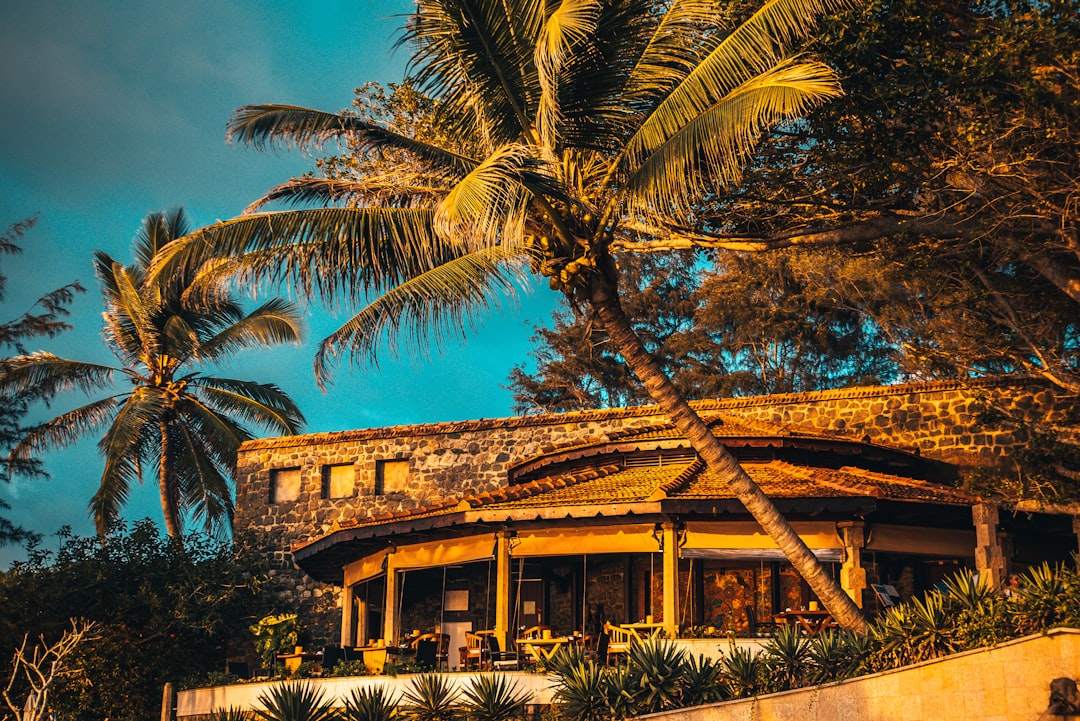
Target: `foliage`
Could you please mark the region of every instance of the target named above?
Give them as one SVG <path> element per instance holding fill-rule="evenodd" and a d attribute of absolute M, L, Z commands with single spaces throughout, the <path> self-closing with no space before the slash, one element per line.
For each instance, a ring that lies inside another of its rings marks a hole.
<path fill-rule="evenodd" d="M 303 627 L 295 613 L 286 613 L 282 614 L 271 614 L 261 618 L 253 625 L 248 628 L 255 637 L 255 650 L 262 660 L 264 667 L 269 669 L 275 667 L 277 655 L 290 651 L 300 643 L 300 636 L 303 631 Z"/>
<path fill-rule="evenodd" d="M 291 681 L 273 685 L 258 699 L 264 708 L 255 710 L 256 717 L 265 721 L 336 721 L 337 717 L 332 701 L 326 698 L 325 693 L 315 685 L 304 681 Z"/>
<path fill-rule="evenodd" d="M 461 691 L 461 709 L 464 716 L 471 721 L 511 721 L 524 718 L 526 703 L 531 699 L 531 694 L 516 687 L 505 675 L 495 674 L 485 674 L 474 677 Z"/>
<path fill-rule="evenodd" d="M 458 694 L 451 686 L 445 676 L 437 673 L 424 673 L 414 677 L 404 691 L 402 696 L 403 704 L 401 711 L 408 721 L 455 721 L 460 715 Z"/>
<path fill-rule="evenodd" d="M 25 343 L 33 338 L 54 337 L 71 327 L 65 320 L 69 314 L 69 307 L 78 293 L 84 292 L 83 286 L 76 282 L 50 292 L 30 304 L 30 309 L 15 318 L 0 323 L 0 352 L 26 353 Z M 32 456 L 11 459 L 9 453 L 27 431 L 22 425 L 31 405 L 36 401 L 47 400 L 37 388 L 28 388 L 21 391 L 0 391 L 0 483 L 9 483 L 13 477 L 42 478 L 46 476 L 39 458 Z M 36 225 L 37 216 L 9 225 L 0 235 L 0 255 L 22 253 L 19 243 L 25 234 Z M 32 532 L 15 525 L 5 517 L 0 516 L 0 545 L 21 543 L 35 537 Z M 0 271 L 0 301 L 6 300 L 6 278 Z M 9 509 L 11 504 L 0 497 L 0 512 Z M 0 360 L 0 375 L 4 372 L 8 359 L 3 356 Z"/>
<path fill-rule="evenodd" d="M 655 713 L 677 707 L 681 701 L 683 681 L 687 655 L 672 642 L 663 640 L 650 640 L 641 644 L 631 644 L 628 656 L 628 663 L 636 676 L 635 702 L 639 713 Z"/>
<path fill-rule="evenodd" d="M 682 672 L 679 706 L 686 707 L 707 704 L 724 700 L 723 688 L 721 683 L 722 669 L 721 665 L 712 659 L 700 655 L 696 657 L 688 655 Z"/>
<path fill-rule="evenodd" d="M 108 718 L 118 721 L 139 721 L 159 714 L 162 685 L 167 681 L 184 683 L 203 678 L 213 669 L 224 669 L 226 658 L 250 647 L 249 625 L 266 611 L 271 602 L 263 587 L 268 577 L 265 559 L 252 538 L 242 535 L 231 544 L 195 536 L 188 537 L 186 551 L 162 536 L 151 521 L 137 522 L 129 532 L 119 525 L 103 538 L 62 535 L 59 549 L 51 553 L 31 544 L 28 561 L 16 563 L 0 577 L 0 649 L 15 649 L 26 632 L 52 641 L 61 637 L 69 618 L 78 616 L 97 623 L 97 639 L 81 646 L 72 654 L 70 667 L 80 675 L 58 681 L 53 705 L 62 718 L 85 721 Z M 0 658 L 4 674 L 8 673 L 6 658 Z"/>
<path fill-rule="evenodd" d="M 761 652 L 761 659 L 766 689 L 770 691 L 786 690 L 804 685 L 810 675 L 810 645 L 808 639 L 802 635 L 796 625 L 788 624 L 779 628 L 774 636 L 769 639 Z"/>
<path fill-rule="evenodd" d="M 612 717 L 612 711 L 608 703 L 607 690 L 609 672 L 602 666 L 594 662 L 577 661 L 561 667 L 557 673 L 559 680 L 553 698 L 560 711 L 560 717 L 579 719 L 579 721 L 605 721 Z"/>
<path fill-rule="evenodd" d="M 353 690 L 349 697 L 345 699 L 345 705 L 342 717 L 343 721 L 394 721 L 399 716 L 398 699 L 381 686 L 372 686 Z"/>
<path fill-rule="evenodd" d="M 736 646 L 733 642 L 730 648 L 721 661 L 722 667 L 721 679 L 729 695 L 736 698 L 756 695 L 761 691 L 763 682 L 763 673 L 761 657 L 746 647 Z"/>
<path fill-rule="evenodd" d="M 243 709 L 235 707 L 224 708 L 218 709 L 212 714 L 211 721 L 252 721 L 253 717 L 252 714 Z"/>
<path fill-rule="evenodd" d="M 277 298 L 248 313 L 222 288 L 202 299 L 189 291 L 195 276 L 180 273 L 161 278 L 147 274 L 159 249 L 190 230 L 182 210 L 147 215 L 134 245 L 135 262 L 126 267 L 102 252 L 95 253 L 95 267 L 105 306 L 104 335 L 108 346 L 121 363 L 118 367 L 68 360 L 43 351 L 7 359 L 0 371 L 0 393 L 35 393 L 46 400 L 73 388 L 89 394 L 110 389 L 118 375 L 124 388 L 31 428 L 12 450 L 11 458 L 24 459 L 45 448 L 66 446 L 96 429 L 106 429 L 97 446 L 105 462 L 99 488 L 89 504 L 99 533 L 104 533 L 119 514 L 134 483 L 142 481 L 142 468 L 155 468 L 168 535 L 181 538 L 183 516 L 192 514 L 209 532 L 223 533 L 231 527 L 233 505 L 230 481 L 239 444 L 252 437 L 248 424 L 284 434 L 297 433 L 304 419 L 295 405 L 277 386 L 212 376 L 198 372 L 197 367 L 231 358 L 239 351 L 298 341 L 300 319 L 294 306 Z"/>
<path fill-rule="evenodd" d="M 2 693 L 3 699 L 15 718 L 25 721 L 42 721 L 50 716 L 49 696 L 55 683 L 60 679 L 73 673 L 68 667 L 72 653 L 82 644 L 96 640 L 95 623 L 72 618 L 70 629 L 64 631 L 59 640 L 50 644 L 41 636 L 38 643 L 28 652 L 27 646 L 29 635 L 25 633 L 22 644 L 14 651 L 9 680 Z M 16 700 L 25 695 L 21 703 Z M 33 710 L 25 714 L 26 709 Z"/>

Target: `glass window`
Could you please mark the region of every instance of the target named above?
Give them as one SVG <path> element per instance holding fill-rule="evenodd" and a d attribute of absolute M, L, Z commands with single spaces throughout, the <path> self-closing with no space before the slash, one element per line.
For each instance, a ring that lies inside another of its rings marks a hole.
<path fill-rule="evenodd" d="M 279 503 L 296 501 L 299 496 L 301 485 L 301 468 L 289 468 L 271 470 L 270 502 L 275 504 Z"/>

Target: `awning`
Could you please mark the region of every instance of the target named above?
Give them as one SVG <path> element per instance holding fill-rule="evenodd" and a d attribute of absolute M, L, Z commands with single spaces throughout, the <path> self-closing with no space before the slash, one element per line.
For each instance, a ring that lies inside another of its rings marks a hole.
<path fill-rule="evenodd" d="M 780 549 L 774 548 L 682 548 L 681 553 L 681 558 L 721 560 L 748 560 L 785 561 L 786 558 Z M 843 548 L 821 548 L 810 550 L 821 562 L 843 562 Z"/>

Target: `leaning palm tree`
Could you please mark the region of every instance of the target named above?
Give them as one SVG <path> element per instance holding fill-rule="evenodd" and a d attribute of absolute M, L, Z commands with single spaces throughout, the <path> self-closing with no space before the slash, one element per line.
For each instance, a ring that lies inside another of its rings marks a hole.
<path fill-rule="evenodd" d="M 591 314 L 650 394 L 712 470 L 718 473 L 845 627 L 864 628 L 861 613 L 677 390 L 643 345 L 620 305 L 617 255 L 666 247 L 715 247 L 719 238 L 694 220 L 701 203 L 735 183 L 763 130 L 793 120 L 841 91 L 831 68 L 788 52 L 824 12 L 849 4 L 849 0 L 769 0 L 742 23 L 730 28 L 728 9 L 711 0 L 419 0 L 402 39 L 413 46 L 412 67 L 417 86 L 437 101 L 436 124 L 417 124 L 424 134 L 395 128 L 354 113 L 326 113 L 285 105 L 247 106 L 236 112 L 228 127 L 232 139 L 261 148 L 276 144 L 314 148 L 331 139 L 346 141 L 360 171 L 356 177 L 301 178 L 273 190 L 265 199 L 296 203 L 282 212 L 256 212 L 200 230 L 170 248 L 168 264 L 192 267 L 217 254 L 206 278 L 278 279 L 328 301 L 358 303 L 361 309 L 320 345 L 315 371 L 323 378 L 338 355 L 371 361 L 382 343 L 400 349 L 430 347 L 462 332 L 488 308 L 504 302 L 531 272 L 543 275 L 576 308 Z"/>
<path fill-rule="evenodd" d="M 300 318 L 293 304 L 274 298 L 248 314 L 225 292 L 201 303 L 184 294 L 193 276 L 161 277 L 147 274 L 156 253 L 169 242 L 190 232 L 182 210 L 148 215 L 136 239 L 133 265 L 126 266 L 97 251 L 94 262 L 104 301 L 104 336 L 120 367 L 64 359 L 44 351 L 9 359 L 0 378 L 0 392 L 35 388 L 44 399 L 75 387 L 88 394 L 112 388 L 116 379 L 126 387 L 33 427 L 10 453 L 18 459 L 48 447 L 65 446 L 96 429 L 107 429 L 98 444 L 105 467 L 90 506 L 99 534 L 115 521 L 134 483 L 141 481 L 144 466 L 155 467 L 166 530 L 171 537 L 181 537 L 183 516 L 190 514 L 212 533 L 220 533 L 231 523 L 233 506 L 230 481 L 239 444 L 252 437 L 246 426 L 252 424 L 284 435 L 298 432 L 304 419 L 293 401 L 276 386 L 206 375 L 195 368 L 217 362 L 246 349 L 300 341 Z"/>

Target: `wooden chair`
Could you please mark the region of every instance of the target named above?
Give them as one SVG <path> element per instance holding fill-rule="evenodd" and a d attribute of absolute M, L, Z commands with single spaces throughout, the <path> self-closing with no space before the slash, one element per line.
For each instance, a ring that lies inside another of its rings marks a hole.
<path fill-rule="evenodd" d="M 477 668 L 483 668 L 486 664 L 487 650 L 483 635 L 469 631 L 465 633 L 466 645 L 459 648 L 459 664 L 461 669 L 464 670 L 474 666 Z"/>
<path fill-rule="evenodd" d="M 436 670 L 443 669 L 447 669 L 447 654 L 449 646 L 449 634 L 439 633 L 425 633 L 415 638 L 412 642 L 413 648 L 417 649 L 417 654 L 419 657 L 419 644 L 422 642 L 433 642 L 436 647 L 436 658 L 435 663 L 431 666 Z"/>
<path fill-rule="evenodd" d="M 424 639 L 422 638 L 417 640 L 415 647 L 416 651 L 415 660 L 417 667 L 427 669 L 437 670 L 439 660 L 438 657 L 438 641 L 434 639 Z"/>
<path fill-rule="evenodd" d="M 774 635 L 776 631 L 776 625 L 774 621 L 764 622 L 759 621 L 757 617 L 755 608 L 751 606 L 744 607 L 750 637 L 755 637 L 761 635 Z"/>
<path fill-rule="evenodd" d="M 609 665 L 613 655 L 618 662 L 619 656 L 628 654 L 631 646 L 635 638 L 633 633 L 629 630 L 606 622 L 604 626 L 604 635 L 608 636 L 608 645 L 606 655 L 606 660 Z"/>

